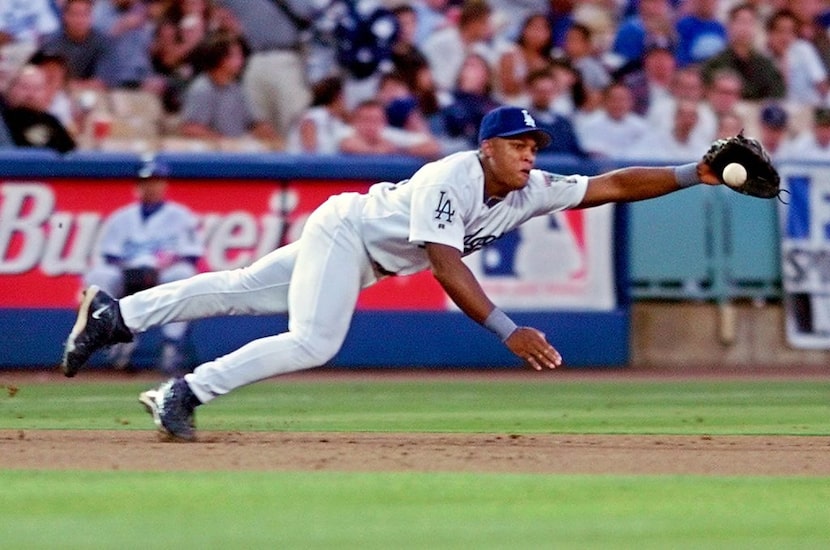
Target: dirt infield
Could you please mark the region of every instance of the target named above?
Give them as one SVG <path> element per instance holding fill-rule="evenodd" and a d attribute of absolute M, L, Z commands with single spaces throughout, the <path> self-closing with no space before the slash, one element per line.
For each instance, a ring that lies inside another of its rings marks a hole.
<path fill-rule="evenodd" d="M 518 473 L 762 475 L 830 476 L 830 439 L 816 437 L 797 437 L 544 435 L 438 434 L 308 433 L 243 433 L 217 432 L 201 433 L 199 443 L 162 443 L 152 431 L 6 431 L 0 431 L 0 468 L 171 471 L 202 471 L 225 470 L 252 471 L 448 471 Z"/>
<path fill-rule="evenodd" d="M 246 471 L 449 471 L 519 473 L 777 475 L 830 476 L 830 438 L 794 436 L 674 436 L 458 434 L 236 432 L 202 432 L 198 442 L 189 444 L 162 442 L 153 430 L 135 431 L 0 430 L 0 469 L 51 469 L 193 471 L 235 470 Z M 680 373 L 626 371 L 591 373 L 568 372 L 556 375 L 570 378 L 583 376 L 620 378 L 684 376 Z M 386 379 L 418 376 L 510 378 L 526 374 L 479 373 L 464 375 L 451 372 L 426 374 L 418 373 L 382 373 Z M 51 374 L 3 374 L 7 384 L 53 380 Z M 755 372 L 748 375 L 827 377 L 823 370 Z M 314 376 L 358 378 L 375 378 L 375 373 L 331 372 Z M 695 376 L 747 376 L 746 372 L 729 372 L 698 372 Z"/>

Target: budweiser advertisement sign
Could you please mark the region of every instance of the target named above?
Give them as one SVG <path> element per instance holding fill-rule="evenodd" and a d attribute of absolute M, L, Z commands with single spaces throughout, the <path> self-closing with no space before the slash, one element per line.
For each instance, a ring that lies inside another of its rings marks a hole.
<path fill-rule="evenodd" d="M 82 285 L 82 277 L 96 257 L 100 232 L 105 220 L 114 210 L 136 200 L 133 180 L 101 179 L 0 180 L 0 279 L 4 291 L 0 295 L 0 308 L 75 308 Z M 556 213 L 536 219 L 519 230 L 485 245 L 483 249 L 465 260 L 496 304 L 507 309 L 540 311 L 563 309 L 609 310 L 615 307 L 614 286 L 612 209 L 600 208 L 584 212 L 574 211 Z M 171 180 L 169 199 L 186 205 L 197 215 L 205 252 L 198 269 L 208 271 L 242 268 L 275 249 L 300 238 L 304 223 L 313 210 L 331 195 L 349 191 L 365 191 L 371 182 L 300 180 L 286 182 L 241 179 L 237 180 Z M 361 293 L 357 308 L 365 310 L 411 310 L 454 311 L 455 307 L 428 271 L 413 276 L 389 278 Z"/>

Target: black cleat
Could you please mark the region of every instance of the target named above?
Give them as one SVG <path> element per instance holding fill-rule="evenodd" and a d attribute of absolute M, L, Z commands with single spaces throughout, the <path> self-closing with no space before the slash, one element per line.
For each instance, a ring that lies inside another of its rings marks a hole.
<path fill-rule="evenodd" d="M 157 415 L 158 406 L 156 402 L 159 396 L 160 388 L 154 388 L 145 391 L 139 394 L 139 401 L 143 406 L 146 412 L 156 419 Z M 195 416 L 192 411 L 188 420 L 190 425 L 195 431 Z M 164 430 L 163 434 L 170 435 Z"/>
<path fill-rule="evenodd" d="M 194 413 L 195 407 L 201 404 L 183 378 L 172 378 L 156 389 L 147 390 L 139 395 L 139 400 L 153 417 L 155 423 L 160 433 L 168 439 L 182 441 L 194 441 L 196 437 L 194 419 Z"/>
<path fill-rule="evenodd" d="M 79 307 L 78 316 L 70 334 L 66 341 L 61 367 L 65 376 L 73 377 L 95 351 L 114 344 L 133 341 L 133 336 L 121 317 L 118 301 L 96 286 L 92 285 L 84 291 L 84 296 Z"/>

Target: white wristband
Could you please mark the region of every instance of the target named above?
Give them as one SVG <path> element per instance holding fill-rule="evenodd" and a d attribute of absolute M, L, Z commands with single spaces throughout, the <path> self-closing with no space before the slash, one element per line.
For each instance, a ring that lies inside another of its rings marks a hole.
<path fill-rule="evenodd" d="M 483 326 L 499 336 L 503 343 L 518 327 L 503 311 L 498 308 L 494 308 L 483 323 Z"/>
<path fill-rule="evenodd" d="M 674 167 L 674 174 L 677 185 L 681 188 L 686 188 L 701 183 L 697 171 L 697 163 L 690 163 Z"/>

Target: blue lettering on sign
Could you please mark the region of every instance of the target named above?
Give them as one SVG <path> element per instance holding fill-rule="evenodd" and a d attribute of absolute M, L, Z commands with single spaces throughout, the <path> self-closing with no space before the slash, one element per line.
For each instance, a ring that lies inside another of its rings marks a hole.
<path fill-rule="evenodd" d="M 790 203 L 787 209 L 786 232 L 788 238 L 795 239 L 808 239 L 810 236 L 810 177 L 801 175 L 803 176 L 792 176 L 787 179 L 790 192 L 789 201 Z"/>

